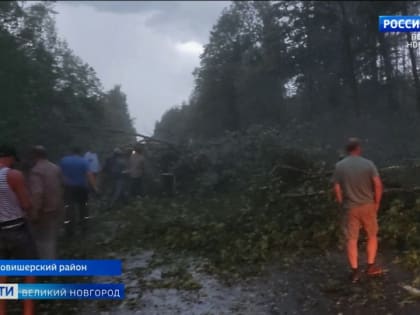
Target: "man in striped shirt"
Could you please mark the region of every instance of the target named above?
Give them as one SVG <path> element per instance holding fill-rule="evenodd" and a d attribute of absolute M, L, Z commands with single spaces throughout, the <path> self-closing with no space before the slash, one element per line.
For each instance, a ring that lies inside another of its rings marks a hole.
<path fill-rule="evenodd" d="M 0 145 L 0 259 L 37 259 L 36 246 L 32 238 L 27 225 L 25 217 L 30 214 L 31 204 L 29 193 L 26 188 L 23 174 L 20 171 L 12 169 L 13 164 L 18 160 L 16 152 L 13 147 L 6 145 Z M 30 300 L 24 300 L 24 315 L 30 315 L 34 314 L 34 303 Z M 0 314 L 6 315 L 6 307 L 5 300 L 0 300 Z M 32 283 L 36 280 L 34 277 L 25 277 L 25 283 Z M 0 283 L 6 283 L 6 277 L 0 277 Z"/>

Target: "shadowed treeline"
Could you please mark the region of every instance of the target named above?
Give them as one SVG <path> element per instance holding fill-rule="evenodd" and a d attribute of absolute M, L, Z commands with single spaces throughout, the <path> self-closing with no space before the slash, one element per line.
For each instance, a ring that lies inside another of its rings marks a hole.
<path fill-rule="evenodd" d="M 168 110 L 156 126 L 155 133 L 162 138 L 183 143 L 188 143 L 223 136 L 226 131 L 243 131 L 254 125 L 274 126 L 290 143 L 299 142 L 302 147 L 312 146 L 328 150 L 337 150 L 345 138 L 355 135 L 369 142 L 372 158 L 392 161 L 420 154 L 418 146 L 412 140 L 412 135 L 419 133 L 418 116 L 420 108 L 418 69 L 419 50 L 406 46 L 411 36 L 405 33 L 379 33 L 378 28 L 378 15 L 416 15 L 419 10 L 418 2 L 376 1 L 341 2 L 337 1 L 251 1 L 233 3 L 223 13 L 213 28 L 201 59 L 201 63 L 195 72 L 196 85 L 189 101 L 181 106 Z"/>
<path fill-rule="evenodd" d="M 2 1 L 0 5 L 0 102 L 1 106 L 0 141 L 16 144 L 22 151 L 31 144 L 42 144 L 46 146 L 53 157 L 57 157 L 70 147 L 76 145 L 86 148 L 90 147 L 98 152 L 106 151 L 120 143 L 132 142 L 134 137 L 119 133 L 103 135 L 100 129 L 115 128 L 133 133 L 134 131 L 127 109 L 126 98 L 119 86 L 105 92 L 93 69 L 74 54 L 65 41 L 58 38 L 55 26 L 53 4 L 46 2 L 24 2 Z M 88 130 L 68 127 L 71 122 L 92 127 Z"/>

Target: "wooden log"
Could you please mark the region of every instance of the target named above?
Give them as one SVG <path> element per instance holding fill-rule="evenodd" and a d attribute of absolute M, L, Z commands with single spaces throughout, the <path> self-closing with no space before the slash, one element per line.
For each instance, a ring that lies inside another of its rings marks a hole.
<path fill-rule="evenodd" d="M 317 192 L 297 193 L 289 193 L 281 194 L 280 197 L 283 198 L 300 198 L 304 197 L 321 196 L 330 193 L 332 194 L 332 190 L 327 191 L 323 190 Z M 420 187 L 413 187 L 411 188 L 388 188 L 384 189 L 384 194 L 394 193 L 396 192 L 413 193 L 420 192 Z"/>

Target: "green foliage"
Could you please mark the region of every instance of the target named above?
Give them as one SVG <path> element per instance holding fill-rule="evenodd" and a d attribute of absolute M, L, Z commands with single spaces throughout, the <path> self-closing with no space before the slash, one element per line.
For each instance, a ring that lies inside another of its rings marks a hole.
<path fill-rule="evenodd" d="M 134 131 L 126 109 L 125 97 L 118 87 L 107 93 L 103 92 L 100 82 L 93 69 L 74 54 L 64 41 L 59 40 L 55 28 L 53 4 L 47 2 L 29 3 L 6 1 L 0 5 L 0 99 L 3 120 L 0 124 L 0 141 L 14 142 L 21 150 L 32 144 L 43 144 L 48 148 L 52 157 L 56 158 L 68 150 L 72 144 L 101 151 L 105 145 L 109 151 L 116 141 L 103 142 L 103 129 L 109 126 L 130 132 Z M 124 137 L 125 142 L 132 142 L 134 137 L 126 136 L 116 140 L 119 144 Z M 89 126 L 89 137 L 85 137 L 87 132 L 85 126 Z"/>
<path fill-rule="evenodd" d="M 291 182 L 306 172 L 320 171 L 322 162 L 311 147 L 304 151 L 298 149 L 299 143 L 295 146 L 289 144 L 289 140 L 278 128 L 268 128 L 264 126 L 253 126 L 242 132 L 233 132 L 227 133 L 222 137 L 209 141 L 192 142 L 188 145 L 180 146 L 175 150 L 166 146 L 150 146 L 147 153 L 148 159 L 151 163 L 149 169 L 159 170 L 165 172 L 170 171 L 175 173 L 177 190 L 182 193 L 201 194 L 220 192 L 229 192 L 248 191 L 251 183 L 258 181 L 263 186 L 267 176 L 272 172 L 287 177 L 287 183 L 290 187 Z"/>
<path fill-rule="evenodd" d="M 419 13 L 419 3 L 397 2 L 369 2 L 364 1 L 342 2 L 310 1 L 298 2 L 276 1 L 249 1 L 245 2 L 234 2 L 223 13 L 211 31 L 209 40 L 201 57 L 201 63 L 195 72 L 196 84 L 189 103 L 167 112 L 156 126 L 156 136 L 184 144 L 222 137 L 228 132 L 243 131 L 254 125 L 275 126 L 289 139 L 289 145 L 298 140 L 301 148 L 317 143 L 328 147 L 329 156 L 349 136 L 354 135 L 369 139 L 379 153 L 374 159 L 397 158 L 420 153 L 419 145 L 408 143 L 409 135 L 419 133 L 417 118 L 415 114 L 418 103 L 417 93 L 420 89 L 416 80 L 418 57 L 418 51 L 409 53 L 406 34 L 383 34 L 377 31 L 377 17 L 386 14 Z M 383 148 L 378 146 L 385 139 L 394 143 Z M 400 130 L 406 130 L 406 135 L 402 135 Z"/>
<path fill-rule="evenodd" d="M 210 261 L 207 269 L 223 274 L 246 274 L 258 272 L 272 259 L 287 259 L 292 254 L 307 255 L 311 253 L 321 253 L 340 248 L 344 241 L 339 226 L 344 212 L 336 205 L 331 192 L 330 173 L 323 163 L 314 163 L 317 159 L 309 154 L 285 147 L 270 147 L 269 143 L 276 143 L 275 130 L 260 132 L 255 128 L 245 138 L 232 133 L 214 147 L 205 146 L 196 152 L 181 156 L 177 164 L 190 167 L 181 183 L 181 193 L 173 198 L 145 199 L 120 210 L 115 215 L 116 222 L 125 222 L 114 240 L 104 246 L 131 251 L 134 245 L 172 250 L 181 253 L 185 251 L 207 257 Z M 420 245 L 419 228 L 420 201 L 412 205 L 402 192 L 387 196 L 379 215 L 381 247 L 407 251 L 403 260 L 412 270 L 420 267 L 418 249 Z M 205 163 L 199 159 L 205 152 L 209 156 Z M 229 182 L 220 180 L 229 177 Z"/>
<path fill-rule="evenodd" d="M 381 217 L 381 236 L 391 245 L 397 247 L 400 249 L 412 249 L 420 247 L 420 219 L 419 211 L 420 209 L 420 201 L 419 199 L 413 207 L 407 207 L 403 201 L 397 199 L 392 202 L 390 208 L 386 210 L 386 216 Z"/>
<path fill-rule="evenodd" d="M 259 181 L 255 181 L 243 195 L 231 194 L 220 194 L 204 198 L 179 197 L 174 199 L 145 200 L 124 209 L 118 215 L 123 216 L 118 219 L 129 223 L 117 236 L 111 246 L 128 249 L 132 247 L 135 240 L 158 247 L 171 249 L 177 251 L 190 251 L 209 257 L 216 270 L 251 273 L 259 271 L 264 262 L 287 252 L 298 252 L 314 249 L 323 251 L 337 244 L 338 236 L 337 223 L 338 215 L 336 206 L 327 197 L 290 199 L 284 195 L 289 191 L 299 192 L 312 190 L 325 189 L 325 181 L 308 183 L 304 176 L 292 179 L 285 173 L 270 174 L 265 182 L 265 186 L 261 187 Z M 289 180 L 291 184 L 288 190 L 279 181 L 287 184 Z"/>

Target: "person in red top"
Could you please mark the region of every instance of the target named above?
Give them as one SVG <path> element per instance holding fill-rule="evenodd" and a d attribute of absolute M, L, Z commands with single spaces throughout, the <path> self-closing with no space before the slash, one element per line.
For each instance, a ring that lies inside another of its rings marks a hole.
<path fill-rule="evenodd" d="M 30 196 L 25 184 L 24 176 L 20 171 L 12 169 L 13 166 L 18 159 L 14 148 L 7 145 L 0 145 L 0 259 L 37 259 L 36 245 L 30 234 L 28 226 L 26 222 L 26 217 L 30 216 L 31 203 Z M 34 302 L 31 300 L 24 300 L 23 304 L 24 306 L 23 315 L 34 315 Z M 5 300 L 0 300 L 0 315 L 6 315 L 6 305 Z M 33 276 L 24 278 L 26 283 L 34 283 L 35 279 Z M 0 276 L 0 283 L 6 283 L 6 277 Z"/>

